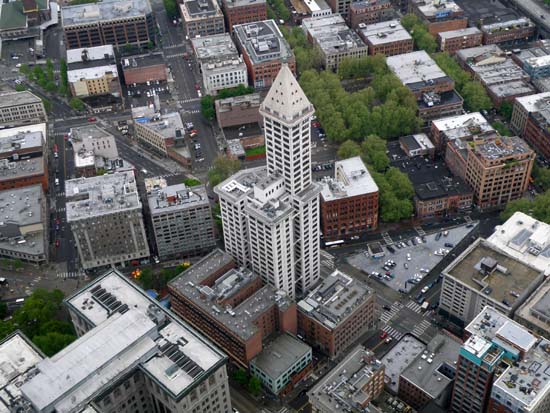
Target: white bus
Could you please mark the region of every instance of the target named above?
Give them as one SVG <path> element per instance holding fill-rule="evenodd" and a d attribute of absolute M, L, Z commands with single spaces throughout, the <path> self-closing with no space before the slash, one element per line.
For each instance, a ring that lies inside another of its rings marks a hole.
<path fill-rule="evenodd" d="M 335 241 L 326 242 L 325 244 L 325 247 L 328 248 L 335 247 L 339 245 L 344 244 L 344 240 L 337 240 Z"/>

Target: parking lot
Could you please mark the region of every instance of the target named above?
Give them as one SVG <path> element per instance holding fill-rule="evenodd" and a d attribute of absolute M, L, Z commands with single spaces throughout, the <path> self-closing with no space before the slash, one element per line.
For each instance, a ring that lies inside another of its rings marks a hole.
<path fill-rule="evenodd" d="M 389 251 L 387 246 L 383 247 L 385 255 L 381 258 L 372 258 L 365 250 L 348 257 L 348 263 L 368 274 L 370 278 L 375 279 L 393 289 L 407 294 L 415 285 L 420 283 L 443 258 L 447 254 L 451 253 L 452 249 L 473 229 L 473 224 L 464 225 L 439 233 L 428 234 L 407 239 L 393 240 L 391 247 L 394 252 Z"/>

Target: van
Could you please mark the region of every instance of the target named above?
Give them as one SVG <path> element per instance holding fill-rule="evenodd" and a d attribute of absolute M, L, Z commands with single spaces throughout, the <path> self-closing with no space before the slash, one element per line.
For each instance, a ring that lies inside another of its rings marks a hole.
<path fill-rule="evenodd" d="M 59 186 L 59 178 L 55 178 L 55 185 L 58 186 Z"/>

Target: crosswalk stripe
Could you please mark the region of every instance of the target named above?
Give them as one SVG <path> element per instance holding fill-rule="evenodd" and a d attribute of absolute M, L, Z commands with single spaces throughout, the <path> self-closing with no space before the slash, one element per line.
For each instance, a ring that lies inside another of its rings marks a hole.
<path fill-rule="evenodd" d="M 416 303 L 412 301 L 409 301 L 406 305 L 406 307 L 410 309 L 415 312 L 419 313 L 423 312 L 421 310 L 421 306 Z"/>
<path fill-rule="evenodd" d="M 198 98 L 190 98 L 178 100 L 178 102 L 182 104 L 187 103 L 198 101 L 202 100 L 201 99 L 197 97 Z"/>
<path fill-rule="evenodd" d="M 392 327 L 387 325 L 383 329 L 386 333 L 397 340 L 400 340 L 404 335 L 405 334 L 401 333 Z"/>

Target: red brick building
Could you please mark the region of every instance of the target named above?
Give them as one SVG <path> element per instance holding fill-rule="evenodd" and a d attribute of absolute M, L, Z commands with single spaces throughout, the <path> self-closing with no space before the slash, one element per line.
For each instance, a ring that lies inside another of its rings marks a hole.
<path fill-rule="evenodd" d="M 383 22 L 369 25 L 360 24 L 357 31 L 359 35 L 368 46 L 368 51 L 369 55 L 382 54 L 386 56 L 391 56 L 413 52 L 413 40 L 410 35 L 397 20 L 391 20 Z"/>
<path fill-rule="evenodd" d="M 526 122 L 523 136 L 526 142 L 540 155 L 546 159 L 550 159 L 550 113 L 547 109 L 542 111 L 530 113 Z"/>
<path fill-rule="evenodd" d="M 483 36 L 481 31 L 475 27 L 469 27 L 463 29 L 447 31 L 438 33 L 437 39 L 440 50 L 448 53 L 454 55 L 457 50 L 480 46 L 482 43 L 482 38 Z"/>
<path fill-rule="evenodd" d="M 204 334 L 227 353 L 232 360 L 246 369 L 250 361 L 262 351 L 264 339 L 277 332 L 287 332 L 295 335 L 297 330 L 296 305 L 283 292 L 275 291 L 271 286 L 263 286 L 259 276 L 246 269 L 237 269 L 234 259 L 226 252 L 216 249 L 173 280 L 168 285 L 173 311 Z"/>
<path fill-rule="evenodd" d="M 234 126 L 238 126 L 251 123 L 262 123 L 262 118 L 259 113 L 259 109 L 261 101 L 259 93 L 254 93 L 252 94 L 216 100 L 215 102 L 216 118 L 220 127 L 223 128 Z"/>
<path fill-rule="evenodd" d="M 536 30 L 535 24 L 529 19 L 525 17 L 522 17 L 517 19 L 501 22 L 497 22 L 490 24 L 482 25 L 481 30 L 483 33 L 483 44 L 496 44 L 503 43 L 507 44 L 524 43 L 534 38 Z"/>
<path fill-rule="evenodd" d="M 127 86 L 145 84 L 148 82 L 167 82 L 167 68 L 161 53 L 154 53 L 145 55 L 125 57 L 126 58 L 121 59 L 121 65 L 123 72 L 125 83 Z"/>
<path fill-rule="evenodd" d="M 409 11 L 417 15 L 427 26 L 430 33 L 435 36 L 441 32 L 463 29 L 467 27 L 468 20 L 463 11 L 454 1 L 450 0 L 443 2 L 439 0 L 411 0 L 409 3 Z"/>
<path fill-rule="evenodd" d="M 226 26 L 231 33 L 234 25 L 262 21 L 267 19 L 267 4 L 265 0 L 223 0 L 222 6 L 226 20 Z"/>
<path fill-rule="evenodd" d="M 350 3 L 348 13 L 347 20 L 352 29 L 357 29 L 361 23 L 369 25 L 389 20 L 395 15 L 390 0 L 364 0 Z"/>

